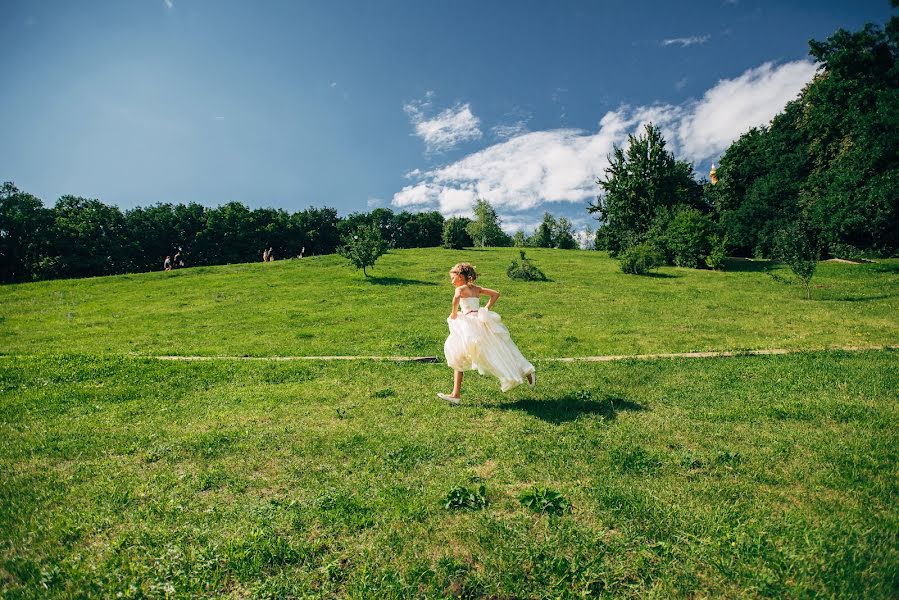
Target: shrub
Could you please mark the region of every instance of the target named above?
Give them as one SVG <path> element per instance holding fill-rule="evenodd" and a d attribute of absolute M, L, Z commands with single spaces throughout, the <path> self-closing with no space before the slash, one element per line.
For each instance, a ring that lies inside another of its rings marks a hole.
<path fill-rule="evenodd" d="M 712 235 L 710 241 L 711 248 L 709 254 L 705 259 L 706 266 L 711 269 L 720 270 L 724 269 L 724 263 L 727 245 L 727 236 L 716 235 Z"/>
<path fill-rule="evenodd" d="M 510 278 L 528 281 L 547 281 L 546 275 L 527 258 L 524 250 L 519 251 L 520 257 L 520 262 L 517 260 L 513 260 L 507 269 L 507 274 Z"/>
<path fill-rule="evenodd" d="M 654 246 L 647 242 L 628 247 L 623 253 L 619 255 L 620 267 L 624 273 L 642 275 L 647 273 L 652 269 L 664 264 L 664 258 Z"/>
<path fill-rule="evenodd" d="M 703 265 L 705 257 L 710 255 L 711 247 L 710 239 L 712 232 L 713 224 L 710 218 L 695 208 L 687 208 L 683 207 L 676 210 L 666 232 L 667 247 L 670 252 L 673 263 L 678 266 L 692 268 L 697 268 Z"/>

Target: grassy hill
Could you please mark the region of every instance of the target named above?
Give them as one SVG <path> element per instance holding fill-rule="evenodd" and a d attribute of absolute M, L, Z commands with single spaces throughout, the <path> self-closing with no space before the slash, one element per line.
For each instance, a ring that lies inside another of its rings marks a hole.
<path fill-rule="evenodd" d="M 333 257 L 0 287 L 0 595 L 11 598 L 82 597 L 495 597 L 895 597 L 899 578 L 899 402 L 899 351 L 810 351 L 784 356 L 579 363 L 540 361 L 540 357 L 751 348 L 897 344 L 899 263 L 821 264 L 812 298 L 749 262 L 722 273 L 669 268 L 650 278 L 625 276 L 600 252 L 530 251 L 553 281 L 537 284 L 512 283 L 503 274 L 512 250 L 454 252 L 431 249 L 393 252 L 381 260 L 368 281 Z M 497 309 L 540 374 L 539 387 L 501 394 L 494 380 L 466 377 L 461 407 L 449 407 L 433 395 L 449 388 L 451 371 L 443 364 L 360 361 L 162 361 L 155 354 L 211 355 L 438 354 L 442 349 L 451 292 L 445 272 L 463 258 L 483 270 L 483 284 L 503 291 Z M 534 512 L 520 501 L 535 486 L 561 494 L 560 513 Z M 464 511 L 444 507 L 457 485 L 475 492 L 483 484 L 486 507 Z"/>
<path fill-rule="evenodd" d="M 539 357 L 774 348 L 819 348 L 836 345 L 886 345 L 899 341 L 899 259 L 861 265 L 822 263 L 814 279 L 813 301 L 805 301 L 799 286 L 783 283 L 790 271 L 767 263 L 732 261 L 727 272 L 664 268 L 650 278 L 624 275 L 604 253 L 534 249 L 528 252 L 553 280 L 542 284 L 508 280 L 504 270 L 516 253 L 513 249 L 465 250 L 424 249 L 393 251 L 378 262 L 373 277 L 366 279 L 335 255 L 290 261 L 210 267 L 79 280 L 54 281 L 0 287 L 0 348 L 7 353 L 64 352 L 263 356 L 318 355 L 441 355 L 452 289 L 445 274 L 456 261 L 469 260 L 482 272 L 481 285 L 497 288 L 504 294 L 496 308 L 528 357 Z"/>

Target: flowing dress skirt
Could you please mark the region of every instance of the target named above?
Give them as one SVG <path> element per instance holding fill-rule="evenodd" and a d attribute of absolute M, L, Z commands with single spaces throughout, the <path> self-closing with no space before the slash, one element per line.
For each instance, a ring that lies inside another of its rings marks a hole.
<path fill-rule="evenodd" d="M 535 368 L 521 353 L 511 338 L 508 330 L 497 313 L 482 307 L 477 311 L 473 311 L 466 314 L 458 313 L 456 319 L 447 318 L 450 333 L 445 343 L 444 348 L 447 364 L 455 370 L 463 371 L 476 370 L 483 375 L 490 375 L 499 379 L 501 390 L 505 392 L 527 381 L 527 376 L 535 372 Z"/>

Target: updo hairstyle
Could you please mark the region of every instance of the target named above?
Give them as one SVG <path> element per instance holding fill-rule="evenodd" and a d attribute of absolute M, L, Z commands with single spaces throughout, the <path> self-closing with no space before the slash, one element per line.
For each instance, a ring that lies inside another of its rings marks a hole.
<path fill-rule="evenodd" d="M 452 268 L 460 273 L 460 275 L 465 279 L 466 283 L 472 283 L 476 280 L 478 276 L 475 270 L 474 266 L 469 263 L 459 263 Z"/>

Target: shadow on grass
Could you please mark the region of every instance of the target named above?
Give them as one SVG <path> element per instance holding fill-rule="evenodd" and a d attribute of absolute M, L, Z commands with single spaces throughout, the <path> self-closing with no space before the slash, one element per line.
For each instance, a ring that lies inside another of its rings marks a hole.
<path fill-rule="evenodd" d="M 641 275 L 641 277 L 654 278 L 678 278 L 681 276 L 671 274 L 652 272 L 648 272 Z"/>
<path fill-rule="evenodd" d="M 393 277 L 385 277 L 369 276 L 367 280 L 370 283 L 374 285 L 408 285 L 431 286 L 439 285 L 437 283 L 426 281 Z"/>
<path fill-rule="evenodd" d="M 639 412 L 647 410 L 643 405 L 623 398 L 610 396 L 601 400 L 583 399 L 573 395 L 566 395 L 555 399 L 540 400 L 532 399 L 523 399 L 513 402 L 488 404 L 487 407 L 496 408 L 500 410 L 520 410 L 547 422 L 557 425 L 574 420 L 583 415 L 599 415 L 608 420 L 616 419 L 618 413 L 622 411 Z"/>
<path fill-rule="evenodd" d="M 771 260 L 761 259 L 754 260 L 740 257 L 726 257 L 724 260 L 724 270 L 732 272 L 763 272 L 768 270 L 774 266 L 776 262 Z"/>
<path fill-rule="evenodd" d="M 839 297 L 841 296 L 826 298 L 820 298 L 820 301 L 829 302 L 865 302 L 893 298 L 899 296 L 899 294 L 879 294 L 881 295 L 865 296 L 847 296 Z"/>
<path fill-rule="evenodd" d="M 890 263 L 886 264 L 882 263 L 878 263 L 876 266 L 872 267 L 871 270 L 878 273 L 899 273 L 899 263 Z"/>

